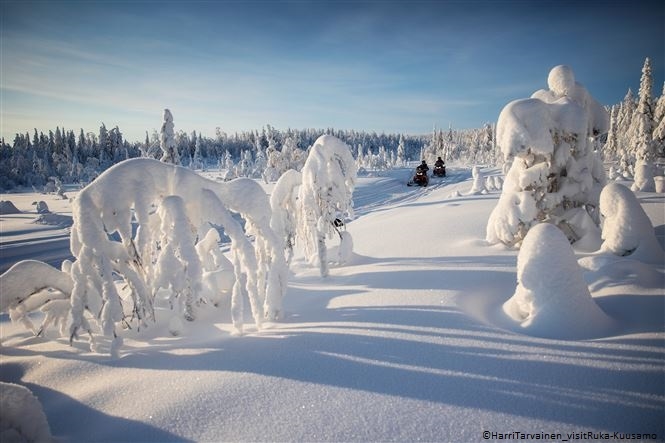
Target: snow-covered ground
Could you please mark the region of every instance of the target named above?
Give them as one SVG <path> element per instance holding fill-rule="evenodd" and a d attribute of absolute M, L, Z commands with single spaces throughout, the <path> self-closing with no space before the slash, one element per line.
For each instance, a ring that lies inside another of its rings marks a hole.
<path fill-rule="evenodd" d="M 471 169 L 449 167 L 447 179 L 432 179 L 428 188 L 406 187 L 411 170 L 396 170 L 358 179 L 354 197 L 356 219 L 346 225 L 355 245 L 351 262 L 332 268 L 325 279 L 296 253 L 284 305 L 284 319 L 256 332 L 248 318 L 244 336 L 233 336 L 229 311 L 207 311 L 175 338 L 156 327 L 126 335 L 119 359 L 88 352 L 87 343 L 36 338 L 1 314 L 0 381 L 27 386 L 42 404 L 53 436 L 60 441 L 478 441 L 487 438 L 520 440 L 519 431 L 551 440 L 595 440 L 613 432 L 665 435 L 665 267 L 644 264 L 628 258 L 578 256 L 592 297 L 611 321 L 601 325 L 589 320 L 584 338 L 566 339 L 570 332 L 552 324 L 535 334 L 506 315 L 501 306 L 515 294 L 518 252 L 498 245 L 488 246 L 484 239 L 487 221 L 500 192 L 471 196 Z M 1 263 L 5 269 L 18 259 L 57 260 L 68 256 L 67 227 L 31 223 L 38 216 L 31 202 L 45 200 L 53 212 L 70 216 L 71 204 L 57 196 L 2 194 L 1 200 L 12 200 L 20 210 L 34 212 L 0 216 Z M 662 245 L 665 241 L 665 194 L 637 193 Z M 484 175 L 499 174 L 486 168 Z"/>

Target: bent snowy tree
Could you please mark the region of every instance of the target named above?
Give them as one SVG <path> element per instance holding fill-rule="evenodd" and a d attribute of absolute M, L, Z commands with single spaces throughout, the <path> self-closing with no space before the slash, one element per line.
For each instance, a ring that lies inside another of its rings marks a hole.
<path fill-rule="evenodd" d="M 589 230 L 596 229 L 599 223 L 598 202 L 600 192 L 606 181 L 601 160 L 594 151 L 594 138 L 607 132 L 609 124 L 607 112 L 575 79 L 571 69 L 564 65 L 553 67 L 548 77 L 549 89 L 536 91 L 531 98 L 513 101 L 502 110 L 497 123 L 497 144 L 501 149 L 509 169 L 504 184 L 502 194 L 488 221 L 486 238 L 489 243 L 502 243 L 512 246 L 519 246 L 529 229 L 540 222 L 548 222 L 559 226 L 572 243 L 587 235 Z"/>
<path fill-rule="evenodd" d="M 113 348 L 122 343 L 115 331 L 118 323 L 144 325 L 146 321 L 155 319 L 154 306 L 159 289 L 165 289 L 174 312 L 189 320 L 195 319 L 197 306 L 203 301 L 202 294 L 215 292 L 216 288 L 204 288 L 206 282 L 214 283 L 216 278 L 205 278 L 214 272 L 234 275 L 231 298 L 232 321 L 237 331 L 242 333 L 243 299 L 248 296 L 255 324 L 260 328 L 263 317 L 276 318 L 279 314 L 286 283 L 287 270 L 281 245 L 270 225 L 271 213 L 267 195 L 254 180 L 240 179 L 225 183 L 210 181 L 185 168 L 149 159 L 131 159 L 114 166 L 81 191 L 74 203 L 71 251 L 77 259 L 72 266 L 73 288 L 71 298 L 72 313 L 71 337 L 75 338 L 81 329 L 93 334 L 86 311 L 93 299 L 102 301 L 100 312 L 92 312 L 92 318 L 98 320 L 104 335 L 111 338 Z M 228 260 L 215 260 L 210 254 L 221 255 L 210 244 L 210 229 L 220 230 L 230 238 L 230 253 L 233 270 L 228 269 Z M 128 287 L 127 296 L 119 294 L 120 286 Z"/>
<path fill-rule="evenodd" d="M 320 274 L 325 277 L 329 274 L 326 240 L 337 234 L 335 219 L 353 218 L 353 207 L 352 196 L 357 176 L 357 166 L 350 151 L 350 147 L 334 136 L 322 135 L 316 141 L 311 149 L 302 171 L 302 183 L 299 189 L 297 204 L 297 237 L 303 241 L 305 257 L 311 265 L 320 267 Z M 350 234 L 340 235 L 341 243 L 351 243 Z M 340 245 L 340 249 L 344 249 L 347 245 Z"/>
<path fill-rule="evenodd" d="M 67 260 L 63 264 L 63 270 L 59 270 L 44 262 L 33 260 L 23 260 L 15 264 L 0 276 L 0 313 L 8 312 L 12 321 L 21 322 L 25 327 L 38 335 L 50 324 L 59 324 L 62 332 L 64 331 L 69 309 L 69 300 L 73 285 L 69 271 L 71 263 Z M 30 319 L 28 314 L 37 310 L 42 311 L 45 315 L 40 328 L 35 328 Z"/>
<path fill-rule="evenodd" d="M 610 183 L 602 189 L 600 197 L 600 210 L 603 218 L 602 229 L 602 235 L 603 243 L 598 251 L 621 256 L 629 256 L 633 259 L 648 263 L 661 264 L 665 262 L 665 254 L 658 241 L 651 221 L 633 191 L 618 183 Z"/>

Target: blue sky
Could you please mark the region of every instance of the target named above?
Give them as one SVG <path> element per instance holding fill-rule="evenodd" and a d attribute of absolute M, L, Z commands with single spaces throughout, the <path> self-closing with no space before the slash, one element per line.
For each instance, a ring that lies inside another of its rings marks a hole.
<path fill-rule="evenodd" d="M 227 132 L 258 129 L 268 124 L 277 128 L 335 128 L 383 132 L 428 133 L 434 127 L 474 128 L 496 120 L 503 106 L 514 99 L 525 98 L 546 85 L 548 71 L 555 65 L 570 64 L 579 80 L 601 104 L 619 103 L 630 86 L 637 93 L 644 58 L 651 57 L 654 70 L 654 96 L 662 93 L 665 65 L 665 7 L 661 1 L 416 1 L 141 1 L 1 1 L 1 135 L 11 143 L 16 132 L 62 128 L 97 132 L 103 121 L 109 129 L 117 125 L 129 141 L 144 140 L 145 132 L 161 128 L 163 108 L 172 110 L 176 130 L 196 131 L 213 137 L 216 126 Z"/>

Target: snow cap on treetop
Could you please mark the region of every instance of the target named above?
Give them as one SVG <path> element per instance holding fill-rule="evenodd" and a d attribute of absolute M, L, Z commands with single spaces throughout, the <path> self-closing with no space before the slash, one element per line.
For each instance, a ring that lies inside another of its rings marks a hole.
<path fill-rule="evenodd" d="M 170 110 L 167 108 L 164 109 L 163 117 L 164 121 L 169 121 L 167 122 L 173 121 L 173 117 Z"/>
<path fill-rule="evenodd" d="M 548 76 L 548 86 L 550 90 L 559 96 L 569 96 L 573 94 L 576 88 L 576 83 L 574 74 L 571 67 L 565 65 L 559 65 L 552 68 Z"/>

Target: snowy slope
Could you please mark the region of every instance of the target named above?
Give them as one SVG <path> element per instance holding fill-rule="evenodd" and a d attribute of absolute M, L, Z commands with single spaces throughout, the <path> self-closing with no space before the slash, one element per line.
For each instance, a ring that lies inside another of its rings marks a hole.
<path fill-rule="evenodd" d="M 429 188 L 405 187 L 411 171 L 397 170 L 375 177 L 360 177 L 354 196 L 357 218 L 347 225 L 354 241 L 354 256 L 348 265 L 332 268 L 326 279 L 296 255 L 284 305 L 286 318 L 257 333 L 250 326 L 243 337 L 231 337 L 230 315 L 219 313 L 187 325 L 183 336 L 169 338 L 155 328 L 127 335 L 120 359 L 88 353 L 85 344 L 36 338 L 1 316 L 0 381 L 25 385 L 40 399 L 54 436 L 65 441 L 483 441 L 483 432 L 553 432 L 562 434 L 587 431 L 653 433 L 665 439 L 665 298 L 664 269 L 625 259 L 588 260 L 596 267 L 584 275 L 596 303 L 615 321 L 612 330 L 590 340 L 565 340 L 528 336 L 500 308 L 515 293 L 517 252 L 498 246 L 488 247 L 484 241 L 486 221 L 500 194 L 465 195 L 471 187 L 470 170 L 450 168 L 447 180 L 433 179 Z M 665 223 L 665 199 L 660 194 L 640 194 L 642 203 L 661 237 Z"/>

